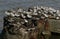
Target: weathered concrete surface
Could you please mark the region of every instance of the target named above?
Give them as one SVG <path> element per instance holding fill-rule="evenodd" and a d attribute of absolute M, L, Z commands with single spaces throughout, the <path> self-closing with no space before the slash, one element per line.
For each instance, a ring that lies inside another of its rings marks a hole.
<path fill-rule="evenodd" d="M 53 32 L 60 33 L 60 20 L 52 19 L 47 20 L 49 21 L 50 28 L 51 32 Z"/>

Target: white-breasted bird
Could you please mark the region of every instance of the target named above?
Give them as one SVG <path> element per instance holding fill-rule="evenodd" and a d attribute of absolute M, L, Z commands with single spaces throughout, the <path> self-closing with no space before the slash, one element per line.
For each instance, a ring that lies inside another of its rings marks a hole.
<path fill-rule="evenodd" d="M 23 12 L 23 9 L 19 8 L 18 11 L 19 12 Z"/>
<path fill-rule="evenodd" d="M 28 20 L 24 19 L 25 22 L 28 22 Z"/>
<path fill-rule="evenodd" d="M 7 15 L 11 15 L 11 13 L 6 11 L 5 14 Z"/>
<path fill-rule="evenodd" d="M 28 18 L 32 18 L 32 16 L 31 15 L 27 15 Z"/>

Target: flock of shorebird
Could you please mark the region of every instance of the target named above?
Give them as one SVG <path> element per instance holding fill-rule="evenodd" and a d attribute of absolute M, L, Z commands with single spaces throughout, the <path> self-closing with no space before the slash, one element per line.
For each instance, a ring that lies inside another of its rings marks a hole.
<path fill-rule="evenodd" d="M 46 7 L 40 6 L 42 7 L 35 6 L 33 7 L 28 8 L 28 10 L 26 10 L 26 11 L 20 8 L 16 11 L 13 10 L 9 10 L 5 12 L 6 14 L 12 16 L 13 17 L 17 16 L 16 17 L 22 16 L 21 17 L 25 19 L 26 17 L 31 18 L 33 18 L 33 16 L 37 16 L 37 18 L 43 18 L 41 19 L 47 18 L 51 18 L 49 17 L 53 18 L 60 19 L 60 11 L 58 10 L 56 10 L 50 7 Z M 35 19 L 36 19 L 36 18 L 35 17 Z M 26 20 L 26 22 L 27 22 L 27 21 Z"/>
<path fill-rule="evenodd" d="M 31 23 L 30 22 L 32 22 L 34 24 L 34 27 L 36 25 L 36 21 L 41 19 L 54 18 L 54 19 L 57 19 L 57 20 L 60 19 L 60 11 L 59 10 L 56 10 L 50 7 L 43 7 L 42 5 L 41 7 L 35 6 L 34 7 L 31 7 L 26 10 L 20 8 L 17 11 L 15 11 L 12 9 L 12 10 L 9 10 L 4 13 L 7 14 L 8 19 L 7 19 L 8 21 L 11 22 L 10 24 L 16 25 L 15 26 L 20 26 L 21 24 L 25 24 L 25 26 L 30 26 Z M 19 20 L 16 20 L 16 19 L 19 19 Z M 14 21 L 13 23 L 12 21 Z M 18 21 L 20 21 L 19 23 Z M 16 24 L 14 24 L 15 22 Z M 9 17 L 10 17 L 10 18 Z M 21 20 L 22 19 L 22 20 Z M 17 22 L 17 23 L 16 22 Z M 30 24 L 29 24 L 30 23 Z M 19 28 L 19 27 L 18 28 Z"/>
<path fill-rule="evenodd" d="M 9 10 L 4 13 L 7 15 L 8 18 L 7 19 L 9 22 L 11 22 L 10 24 L 16 25 L 15 26 L 20 26 L 21 24 L 25 24 L 25 26 L 30 26 L 31 23 L 30 22 L 33 22 L 34 26 L 36 25 L 36 21 L 41 19 L 47 19 L 48 18 L 50 19 L 51 18 L 57 19 L 57 20 L 60 19 L 60 11 L 59 10 L 56 10 L 50 7 L 43 7 L 42 5 L 41 7 L 36 6 L 28 8 L 26 11 L 23 9 L 20 8 L 17 11 L 15 11 L 12 9 L 12 10 Z M 16 20 L 16 19 L 19 19 L 19 20 Z M 13 23 L 12 21 L 14 21 Z M 14 24 L 15 22 L 16 24 Z M 10 18 L 9 18 L 10 17 Z M 22 19 L 22 20 L 21 19 Z M 19 21 L 19 22 L 18 22 Z M 17 23 L 16 22 L 17 22 Z M 30 23 L 30 24 L 29 23 Z"/>
<path fill-rule="evenodd" d="M 16 31 L 11 31 L 14 30 L 14 29 L 15 28 L 15 29 L 16 30 L 20 30 L 23 36 L 24 39 L 24 34 L 25 34 L 29 33 L 26 31 L 26 26 L 28 31 L 33 30 L 37 31 L 36 30 L 36 27 L 34 26 L 38 26 L 35 24 L 37 24 L 36 20 L 37 21 L 41 22 L 39 20 L 41 19 L 45 21 L 45 19 L 48 19 L 46 18 L 50 19 L 54 19 L 59 20 L 60 18 L 60 11 L 50 7 L 46 7 L 40 6 L 42 7 L 35 6 L 34 7 L 30 7 L 26 10 L 19 8 L 17 9 L 19 10 L 13 10 L 13 9 L 6 11 L 5 12 L 6 16 L 7 15 L 5 18 L 5 23 L 6 25 L 5 26 L 9 25 L 8 26 L 12 29 L 9 31 L 16 33 L 14 32 Z M 13 25 L 15 27 L 13 29 L 11 26 Z M 43 32 L 44 34 L 46 33 L 44 32 Z M 19 33 L 19 32 L 18 31 L 18 33 Z M 36 33 L 35 32 L 35 34 L 36 34 Z"/>

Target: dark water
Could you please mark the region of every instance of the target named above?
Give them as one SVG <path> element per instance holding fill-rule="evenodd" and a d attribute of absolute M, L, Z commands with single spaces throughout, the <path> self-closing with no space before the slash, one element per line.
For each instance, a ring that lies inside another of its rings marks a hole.
<path fill-rule="evenodd" d="M 0 33 L 3 28 L 3 18 L 5 14 L 4 15 L 4 11 L 12 8 L 22 7 L 26 8 L 32 6 L 38 6 L 36 5 L 41 6 L 45 6 L 52 7 L 56 9 L 59 9 L 60 11 L 60 0 L 0 0 Z"/>

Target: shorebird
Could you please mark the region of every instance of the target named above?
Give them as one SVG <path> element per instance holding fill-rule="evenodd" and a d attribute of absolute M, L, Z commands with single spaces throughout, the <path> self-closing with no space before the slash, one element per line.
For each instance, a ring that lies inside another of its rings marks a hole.
<path fill-rule="evenodd" d="M 24 18 L 26 18 L 26 16 L 22 13 L 21 12 L 21 17 Z"/>
<path fill-rule="evenodd" d="M 27 15 L 28 18 L 32 18 L 32 16 L 31 15 Z"/>
<path fill-rule="evenodd" d="M 38 12 L 37 11 L 37 7 L 35 5 L 34 7 L 34 13 Z"/>
<path fill-rule="evenodd" d="M 60 17 L 56 17 L 57 20 L 60 19 Z"/>
<path fill-rule="evenodd" d="M 11 15 L 11 12 L 13 11 L 7 10 L 9 11 L 5 11 L 6 16 L 7 15 Z"/>
<path fill-rule="evenodd" d="M 33 12 L 33 8 L 28 8 L 28 12 Z"/>
<path fill-rule="evenodd" d="M 20 14 L 16 12 L 15 15 L 15 16 L 19 17 L 17 16 L 20 16 Z"/>
<path fill-rule="evenodd" d="M 23 9 L 19 8 L 18 11 L 19 12 L 23 12 Z"/>
<path fill-rule="evenodd" d="M 28 22 L 28 20 L 24 19 L 25 22 Z"/>

